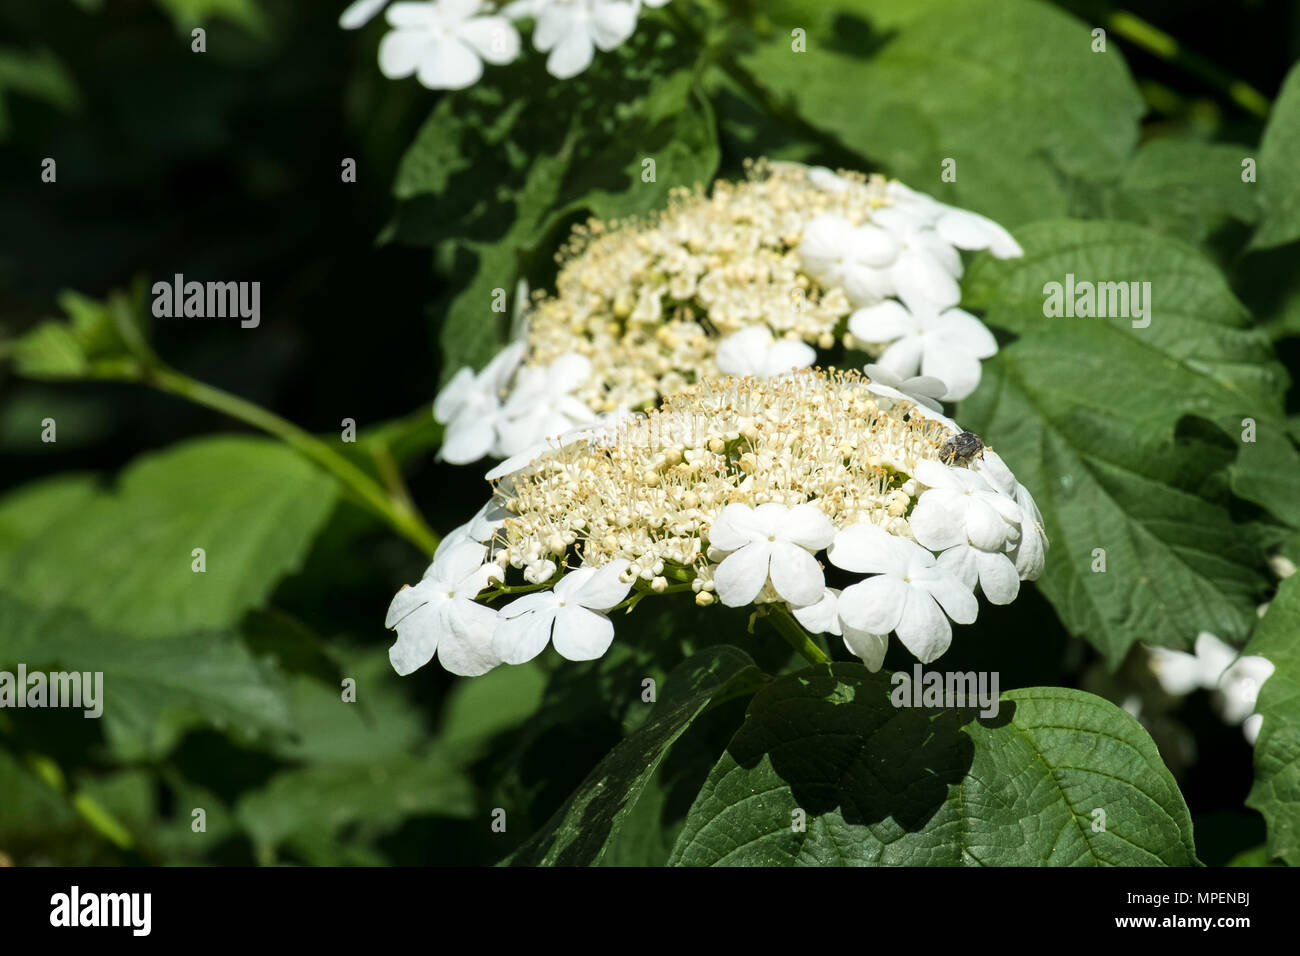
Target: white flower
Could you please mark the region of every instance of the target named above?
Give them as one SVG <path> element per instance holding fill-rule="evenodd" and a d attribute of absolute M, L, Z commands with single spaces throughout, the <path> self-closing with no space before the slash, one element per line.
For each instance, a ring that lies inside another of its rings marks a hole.
<path fill-rule="evenodd" d="M 390 0 L 355 0 L 341 14 L 339 20 L 340 27 L 349 30 L 358 29 L 368 23 Z"/>
<path fill-rule="evenodd" d="M 1029 490 L 1017 480 L 1000 456 L 986 447 L 981 456 L 972 463 L 972 468 L 987 479 L 990 484 L 1005 495 L 1014 499 L 1020 508 L 1019 537 L 1009 553 L 1015 565 L 1021 580 L 1036 580 L 1043 571 L 1049 542 L 1044 529 L 1043 518 Z"/>
<path fill-rule="evenodd" d="M 942 380 L 948 387 L 944 399 L 954 401 L 967 397 L 978 385 L 981 376 L 980 359 L 989 358 L 997 352 L 997 343 L 991 332 L 975 317 L 960 309 L 948 308 L 941 311 L 925 308 L 912 311 L 895 301 L 886 301 L 879 304 L 859 309 L 849 317 L 849 330 L 863 343 L 889 344 L 876 363 L 904 379 L 917 374 Z"/>
<path fill-rule="evenodd" d="M 631 584 L 620 579 L 629 564 L 627 560 L 617 560 L 598 569 L 579 568 L 564 575 L 551 590 L 524 595 L 502 609 L 493 639 L 494 650 L 505 663 L 518 664 L 534 659 L 551 641 L 563 658 L 576 661 L 591 660 L 603 655 L 612 642 L 614 628 L 606 613 L 626 598 Z"/>
<path fill-rule="evenodd" d="M 1224 671 L 1217 682 L 1217 708 L 1221 717 L 1226 723 L 1235 724 L 1243 722 L 1254 712 L 1261 686 L 1274 672 L 1274 664 L 1266 658 L 1258 656 L 1241 656 Z"/>
<path fill-rule="evenodd" d="M 856 227 L 839 214 L 822 214 L 807 224 L 797 251 L 807 272 L 825 285 L 842 287 L 854 304 L 876 303 L 896 293 L 896 285 L 890 269 L 900 254 L 900 245 L 888 231 L 870 223 Z"/>
<path fill-rule="evenodd" d="M 860 523 L 839 531 L 826 554 L 830 562 L 845 570 L 876 575 L 845 589 L 839 597 L 838 613 L 842 621 L 863 632 L 877 634 L 897 633 L 900 640 L 921 663 L 929 663 L 943 654 L 951 643 L 951 620 L 963 624 L 973 623 L 978 613 L 978 603 L 972 592 L 954 574 L 937 566 L 935 556 L 914 542 L 890 534 L 875 525 Z"/>
<path fill-rule="evenodd" d="M 800 340 L 787 338 L 775 340 L 767 326 L 753 326 L 726 337 L 719 345 L 716 358 L 720 370 L 726 374 L 739 375 L 752 375 L 759 378 L 766 379 L 789 373 L 794 369 L 810 367 L 817 357 L 814 349 Z"/>
<path fill-rule="evenodd" d="M 921 376 L 902 378 L 883 366 L 868 363 L 863 369 L 871 381 L 865 387 L 874 394 L 896 401 L 910 401 L 934 413 L 939 413 L 937 417 L 942 418 L 942 405 L 940 400 L 947 391 L 947 385 L 937 378 Z"/>
<path fill-rule="evenodd" d="M 549 73 L 560 80 L 580 74 L 591 64 L 595 47 L 607 52 L 616 48 L 628 39 L 635 30 L 640 5 L 634 0 L 552 0 L 533 9 L 537 20 L 531 41 L 539 52 L 549 52 L 546 65 Z"/>
<path fill-rule="evenodd" d="M 918 542 L 936 552 L 958 545 L 968 544 L 986 551 L 1001 551 L 1015 538 L 1021 517 L 1020 507 L 1014 501 L 995 488 L 980 474 L 968 468 L 951 466 L 925 459 L 915 467 L 914 477 L 928 488 L 921 495 L 911 518 L 912 531 Z"/>
<path fill-rule="evenodd" d="M 483 73 L 482 60 L 501 66 L 515 59 L 520 52 L 520 37 L 513 24 L 503 16 L 476 16 L 484 7 L 484 0 L 431 0 L 427 2 L 399 2 L 389 8 L 386 15 L 388 23 L 395 28 L 384 36 L 379 49 L 380 72 L 391 79 L 400 79 L 415 73 L 420 83 L 431 89 L 461 89 L 476 83 Z"/>
<path fill-rule="evenodd" d="M 501 571 L 495 564 L 485 563 L 487 547 L 460 535 L 445 539 L 439 546 L 422 580 L 414 587 L 404 587 L 392 600 L 384 626 L 397 629 L 398 637 L 389 654 L 392 665 L 398 674 L 407 675 L 427 663 L 436 652 L 444 668 L 457 675 L 476 676 L 485 673 L 501 662 L 492 649 L 492 636 L 498 616 L 493 609 L 474 602 L 474 597 L 493 580 L 501 580 Z"/>
<path fill-rule="evenodd" d="M 1023 256 L 1023 250 L 1006 229 L 992 220 L 973 212 L 944 204 L 894 181 L 887 184 L 886 191 L 897 208 L 907 211 L 917 220 L 934 228 L 940 237 L 957 248 L 969 250 L 988 249 L 996 258 L 1009 258 Z"/>
<path fill-rule="evenodd" d="M 793 616 L 811 633 L 828 633 L 841 636 L 847 649 L 861 660 L 870 671 L 877 672 L 882 665 L 887 648 L 888 635 L 874 634 L 858 630 L 840 616 L 838 609 L 840 589 L 826 588 L 821 601 L 804 607 L 791 609 Z"/>
<path fill-rule="evenodd" d="M 1013 500 L 994 488 L 979 474 L 969 469 L 953 467 L 931 461 L 922 461 L 916 467 L 915 478 L 929 487 L 921 493 L 910 519 L 913 535 L 920 544 L 934 551 L 941 551 L 937 565 L 950 571 L 971 589 L 978 583 L 991 603 L 1001 605 L 1010 604 L 1018 596 L 1020 579 L 1013 561 L 1007 552 L 1012 542 L 1018 539 L 1021 510 Z"/>
<path fill-rule="evenodd" d="M 1228 724 L 1242 724 L 1244 737 L 1253 745 L 1259 732 L 1263 717 L 1254 713 L 1260 687 L 1274 672 L 1274 664 L 1266 658 L 1258 656 L 1238 656 L 1236 650 L 1209 632 L 1201 632 L 1197 637 L 1192 654 L 1159 647 L 1148 648 L 1148 664 L 1161 687 L 1171 695 L 1182 696 L 1197 689 L 1216 690 L 1212 703 L 1222 719 Z"/>
<path fill-rule="evenodd" d="M 719 600 L 729 607 L 739 607 L 752 603 L 769 579 L 776 593 L 796 608 L 822 600 L 825 583 L 822 570 L 812 553 L 827 547 L 834 537 L 834 528 L 829 519 L 815 504 L 805 503 L 791 507 L 768 501 L 755 507 L 737 503 L 726 506 L 717 516 L 708 531 L 710 548 L 727 555 L 714 571 L 714 582 Z"/>
<path fill-rule="evenodd" d="M 532 448 L 545 439 L 560 435 L 578 425 L 590 423 L 596 419 L 596 413 L 572 394 L 591 374 L 591 361 L 578 353 L 567 353 L 544 367 L 524 367 L 519 370 L 497 426 L 500 453 L 510 458 Z"/>
<path fill-rule="evenodd" d="M 434 405 L 434 418 L 447 426 L 439 457 L 454 464 L 464 464 L 475 461 L 494 451 L 497 443 L 497 426 L 503 411 L 500 395 L 524 355 L 526 343 L 516 342 L 506 347 L 477 375 L 469 368 L 461 368 L 437 396 Z"/>

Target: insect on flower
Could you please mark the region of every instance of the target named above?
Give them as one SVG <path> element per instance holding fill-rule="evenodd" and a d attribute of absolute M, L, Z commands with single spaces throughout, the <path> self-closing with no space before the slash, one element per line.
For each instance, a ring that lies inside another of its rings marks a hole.
<path fill-rule="evenodd" d="M 981 438 L 973 432 L 963 431 L 945 440 L 940 449 L 940 460 L 951 465 L 968 463 L 975 458 L 982 457 L 985 447 Z"/>

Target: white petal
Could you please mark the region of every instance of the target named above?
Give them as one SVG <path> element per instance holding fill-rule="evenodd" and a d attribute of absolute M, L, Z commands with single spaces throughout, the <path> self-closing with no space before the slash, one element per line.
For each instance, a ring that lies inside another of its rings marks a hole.
<path fill-rule="evenodd" d="M 979 569 L 976 558 L 978 551 L 963 543 L 949 548 L 938 555 L 937 566 L 950 573 L 960 581 L 964 587 L 972 591 L 979 582 Z"/>
<path fill-rule="evenodd" d="M 970 624 L 976 620 L 978 613 L 978 602 L 971 590 L 964 585 L 957 577 L 941 567 L 915 570 L 911 573 L 913 587 L 927 592 L 936 600 L 948 617 L 958 624 Z"/>
<path fill-rule="evenodd" d="M 849 329 L 856 338 L 865 343 L 888 343 L 906 335 L 915 333 L 917 326 L 913 317 L 902 304 L 894 300 L 889 300 L 876 305 L 860 309 L 852 313 L 849 320 Z"/>
<path fill-rule="evenodd" d="M 358 29 L 370 21 L 384 6 L 389 0 L 354 0 L 343 12 L 339 18 L 339 24 L 341 28 L 348 30 Z"/>
<path fill-rule="evenodd" d="M 1243 734 L 1248 743 L 1255 746 L 1262 724 L 1263 717 L 1259 714 L 1253 714 L 1246 719 L 1242 725 Z"/>
<path fill-rule="evenodd" d="M 937 316 L 936 334 L 944 341 L 976 358 L 988 358 L 997 353 L 997 342 L 991 331 L 976 317 L 961 309 L 949 308 Z"/>
<path fill-rule="evenodd" d="M 438 17 L 437 9 L 433 4 L 426 2 L 398 2 L 389 7 L 386 13 L 386 19 L 389 24 L 395 27 L 422 28 L 428 28 L 433 26 Z"/>
<path fill-rule="evenodd" d="M 888 635 L 870 634 L 845 625 L 843 637 L 846 648 L 856 656 L 860 658 L 865 666 L 872 672 L 878 672 L 883 663 L 888 644 Z"/>
<path fill-rule="evenodd" d="M 923 492 L 909 519 L 912 532 L 918 542 L 931 550 L 940 551 L 967 543 L 961 512 L 951 507 L 952 497 L 948 492 L 931 488 Z"/>
<path fill-rule="evenodd" d="M 511 62 L 519 55 L 521 43 L 518 31 L 508 19 L 498 16 L 488 16 L 471 20 L 462 25 L 458 31 L 459 36 L 487 62 L 497 65 L 503 65 Z"/>
<path fill-rule="evenodd" d="M 917 334 L 908 334 L 892 343 L 877 360 L 877 364 L 888 369 L 898 376 L 906 378 L 914 375 L 920 370 L 922 361 L 925 354 L 923 339 Z"/>
<path fill-rule="evenodd" d="M 1148 648 L 1148 664 L 1157 681 L 1166 693 L 1177 696 L 1185 696 L 1200 687 L 1200 667 L 1195 655 L 1160 647 Z"/>
<path fill-rule="evenodd" d="M 959 401 L 973 393 L 978 386 L 981 376 L 980 361 L 967 352 L 941 341 L 931 340 L 925 347 L 920 366 L 922 374 L 939 378 L 947 384 L 948 390 L 943 397 L 947 401 Z"/>
<path fill-rule="evenodd" d="M 594 55 L 594 47 L 590 35 L 584 30 L 575 30 L 565 36 L 551 51 L 548 57 L 546 66 L 549 73 L 560 80 L 570 78 L 584 71 L 590 64 Z M 536 43 L 536 33 L 534 37 Z"/>
<path fill-rule="evenodd" d="M 1014 564 L 1006 554 L 977 551 L 974 556 L 979 569 L 979 584 L 986 598 L 994 605 L 1007 605 L 1013 602 L 1018 595 L 1020 584 L 1020 579 Z"/>
<path fill-rule="evenodd" d="M 445 614 L 438 613 L 438 609 L 426 606 L 415 613 L 408 615 L 397 626 L 398 636 L 389 651 L 390 662 L 397 674 L 406 676 L 429 662 L 437 649 L 439 636 L 444 628 Z"/>
<path fill-rule="evenodd" d="M 971 544 L 984 551 L 1002 551 L 1015 530 L 1015 524 L 1008 522 L 998 508 L 991 503 L 999 499 L 992 494 L 961 495 L 966 501 L 966 506 L 964 519 L 965 533 Z M 1013 505 L 1011 499 L 1001 499 Z"/>
<path fill-rule="evenodd" d="M 481 78 L 483 70 L 481 58 L 466 44 L 454 39 L 434 40 L 431 48 L 421 61 L 417 74 L 420 83 L 428 89 L 462 89 L 472 85 Z"/>
<path fill-rule="evenodd" d="M 536 657 L 544 650 L 551 638 L 552 627 L 556 619 L 556 609 L 538 609 L 528 613 L 519 613 L 515 616 L 506 616 L 512 606 L 506 606 L 498 618 L 492 638 L 493 651 L 504 663 L 515 664 L 524 663 Z"/>
<path fill-rule="evenodd" d="M 613 623 L 605 615 L 579 607 L 564 607 L 557 612 L 553 637 L 554 646 L 561 656 L 572 661 L 592 660 L 603 656 L 612 642 L 614 631 Z"/>
<path fill-rule="evenodd" d="M 807 502 L 791 507 L 779 524 L 780 534 L 784 539 L 810 551 L 817 551 L 828 547 L 834 539 L 837 530 L 826 515 L 815 503 Z"/>
<path fill-rule="evenodd" d="M 433 42 L 427 33 L 404 30 L 394 30 L 386 34 L 381 41 L 378 53 L 378 61 L 381 73 L 389 79 L 402 79 L 414 73 L 434 46 Z"/>
<path fill-rule="evenodd" d="M 825 585 L 824 575 L 817 561 L 808 551 L 793 544 L 778 542 L 771 547 L 770 575 L 773 586 L 778 594 L 792 605 L 798 607 L 815 603 L 822 598 Z"/>
<path fill-rule="evenodd" d="M 394 597 L 387 612 L 384 627 L 391 629 L 415 611 L 430 603 L 429 589 L 418 586 L 404 586 Z"/>
<path fill-rule="evenodd" d="M 931 255 L 914 249 L 907 249 L 899 256 L 898 261 L 890 268 L 890 275 L 902 301 L 911 311 L 940 310 L 955 306 L 960 300 L 960 288 L 956 280 L 944 266 Z"/>
<path fill-rule="evenodd" d="M 490 419 L 476 418 L 467 418 L 455 422 L 446 428 L 442 445 L 439 449 L 438 456 L 449 463 L 459 465 L 472 463 L 488 455 L 496 440 L 497 434 Z"/>
<path fill-rule="evenodd" d="M 599 48 L 604 51 L 612 50 L 627 40 L 635 30 L 638 12 L 636 4 L 622 0 L 605 0 L 594 5 L 590 27 L 593 39 Z"/>
<path fill-rule="evenodd" d="M 969 211 L 948 207 L 935 223 L 935 228 L 944 238 L 963 249 L 988 249 L 998 258 L 1020 257 L 1024 252 L 1007 230 L 992 220 Z"/>
<path fill-rule="evenodd" d="M 592 571 L 591 575 L 582 581 L 581 586 L 565 591 L 565 601 L 596 611 L 607 611 L 623 601 L 627 596 L 632 584 L 621 581 L 620 576 L 627 568 L 630 562 L 625 559 L 618 559 L 596 569 L 578 569 Z M 579 571 L 575 571 L 565 576 L 560 582 L 561 586 Z"/>
<path fill-rule="evenodd" d="M 714 574 L 714 583 L 719 600 L 725 605 L 731 607 L 741 607 L 752 603 L 767 581 L 771 553 L 771 549 L 767 542 L 757 542 L 746 545 L 728 556 L 716 567 Z"/>
<path fill-rule="evenodd" d="M 841 634 L 841 629 L 837 611 L 839 590 L 825 587 L 821 601 L 800 607 L 791 608 L 791 613 L 800 624 L 811 633 L 818 634 L 822 633 Z"/>
<path fill-rule="evenodd" d="M 752 542 L 760 540 L 765 537 L 757 514 L 751 506 L 739 503 L 733 503 L 724 507 L 714 519 L 707 532 L 709 544 L 713 547 L 728 552 L 737 550 Z"/>
<path fill-rule="evenodd" d="M 497 613 L 492 609 L 468 600 L 458 599 L 449 603 L 448 612 L 445 617 L 449 626 L 438 642 L 437 652 L 438 660 L 447 671 L 462 676 L 479 676 L 503 662 L 493 649 L 493 634 L 497 621 Z"/>
<path fill-rule="evenodd" d="M 867 633 L 886 634 L 895 628 L 902 616 L 911 589 L 901 579 L 888 575 L 878 575 L 844 589 L 839 599 L 838 612 L 844 627 Z"/>
<path fill-rule="evenodd" d="M 866 521 L 838 531 L 826 554 L 832 564 L 845 570 L 861 573 L 894 573 L 900 575 L 906 570 L 894 545 L 895 537 L 882 529 Z"/>
<path fill-rule="evenodd" d="M 948 619 L 929 594 L 909 587 L 902 615 L 895 629 L 901 643 L 923 664 L 932 662 L 947 650 L 951 642 L 951 626 Z"/>

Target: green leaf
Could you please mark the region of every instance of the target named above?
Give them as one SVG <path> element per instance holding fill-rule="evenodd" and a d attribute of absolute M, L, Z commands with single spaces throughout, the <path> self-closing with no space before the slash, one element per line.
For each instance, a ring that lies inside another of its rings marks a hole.
<path fill-rule="evenodd" d="M 1296 156 L 1300 151 L 1300 65 L 1291 69 L 1274 104 L 1260 144 L 1257 171 L 1259 187 L 1262 195 L 1262 221 L 1252 239 L 1252 248 L 1267 249 L 1300 239 L 1300 185 L 1294 173 Z"/>
<path fill-rule="evenodd" d="M 1145 144 L 1126 168 L 1108 204 L 1111 218 L 1133 219 L 1167 235 L 1198 241 L 1204 240 L 1209 233 L 1229 219 L 1252 224 L 1259 216 L 1257 184 L 1242 182 L 1242 160 L 1252 154 L 1249 148 L 1233 144 L 1211 144 L 1193 141 L 1164 139 Z"/>
<path fill-rule="evenodd" d="M 1261 544 L 1251 528 L 1235 520 L 1222 485 L 1224 468 L 1234 494 L 1262 504 L 1292 524 L 1300 520 L 1292 482 L 1300 461 L 1281 416 L 1286 374 L 1215 268 L 1190 246 L 1130 224 L 1053 222 L 1022 228 L 1023 259 L 997 261 L 981 256 L 968 274 L 964 304 L 987 309 L 986 322 L 1022 335 L 985 364 L 981 387 L 961 405 L 959 420 L 991 443 L 1037 498 L 1052 545 L 1040 586 L 1072 633 L 1085 637 L 1116 667 L 1135 641 L 1185 648 L 1204 629 L 1231 641 L 1244 638 L 1254 620 L 1254 605 L 1265 583 Z M 1044 316 L 1045 283 L 1064 283 L 1069 273 L 1078 281 L 1150 282 L 1150 326 L 1134 329 L 1130 318 L 1069 318 Z M 1211 422 L 1223 430 L 1196 440 L 1183 435 L 1188 415 Z M 1256 420 L 1256 442 L 1241 442 L 1246 417 Z M 1104 573 L 1096 549 L 1105 549 Z"/>
<path fill-rule="evenodd" d="M 457 682 L 449 695 L 438 740 L 441 746 L 453 752 L 473 754 L 494 736 L 522 723 L 534 714 L 540 706 L 547 676 L 534 661 L 522 665 L 497 668 L 474 680 Z"/>
<path fill-rule="evenodd" d="M 267 18 L 256 0 L 157 0 L 158 5 L 171 17 L 178 31 L 188 34 L 193 27 L 206 25 L 217 19 L 223 19 L 239 26 L 258 36 L 266 35 L 267 27 Z"/>
<path fill-rule="evenodd" d="M 58 300 L 67 318 L 45 321 L 15 341 L 4 343 L 0 355 L 9 357 L 19 375 L 38 380 L 60 380 L 99 377 L 120 377 L 137 366 L 139 360 L 153 357 L 147 342 L 149 313 L 146 304 L 146 284 L 138 281 L 129 291 L 113 291 L 103 303 L 71 291 L 63 293 Z"/>
<path fill-rule="evenodd" d="M 253 838 L 260 859 L 269 863 L 282 843 L 291 842 L 317 865 L 340 862 L 329 846 L 338 842 L 337 835 L 346 826 L 361 823 L 368 837 L 384 834 L 411 816 L 426 815 L 465 818 L 473 813 L 473 793 L 469 779 L 444 757 L 434 752 L 380 756 L 362 765 L 319 764 L 283 771 L 275 775 L 265 787 L 247 794 L 237 802 L 236 817 Z"/>
<path fill-rule="evenodd" d="M 939 0 L 849 0 L 839 3 L 782 2 L 772 12 L 773 34 L 741 59 L 744 66 L 779 97 L 791 99 L 802 115 L 907 183 L 944 201 L 974 209 L 1009 226 L 1071 212 L 1071 179 L 1114 179 L 1136 144 L 1143 103 L 1118 50 L 1093 54 L 1089 27 L 1051 6 L 1029 0 L 967 0 L 959 5 Z M 807 31 L 806 53 L 793 50 L 792 29 Z M 956 182 L 940 181 L 945 159 L 956 160 Z"/>
<path fill-rule="evenodd" d="M 0 584 L 0 588 L 44 608 L 63 606 L 83 610 L 92 623 L 137 638 L 233 628 L 245 611 L 263 604 L 281 577 L 297 569 L 335 504 L 336 487 L 332 480 L 293 452 L 272 441 L 248 438 L 214 438 L 193 441 L 139 459 L 122 474 L 115 490 L 98 494 L 62 511 L 3 560 L 12 572 Z M 195 549 L 204 549 L 205 572 L 193 570 Z"/>
<path fill-rule="evenodd" d="M 518 278 L 529 275 L 533 263 L 550 257 L 553 233 L 577 216 L 588 214 L 607 219 L 643 214 L 664 206 L 671 188 L 707 182 L 717 166 L 718 152 L 712 110 L 696 85 L 693 48 L 654 28 L 639 32 L 617 52 L 601 55 L 582 75 L 558 84 L 544 70 L 542 57 L 533 57 L 491 74 L 470 89 L 446 97 L 439 103 L 404 157 L 393 188 L 400 207 L 385 236 L 400 241 L 431 246 L 450 241 L 478 262 L 462 292 L 447 306 L 442 335 L 446 375 L 465 364 L 481 367 L 501 345 L 506 335 L 505 316 L 492 311 L 492 290 L 499 288 L 512 298 Z M 654 179 L 647 182 L 645 160 L 654 160 Z"/>
<path fill-rule="evenodd" d="M 1293 575 L 1282 583 L 1244 653 L 1265 657 L 1274 664 L 1275 671 L 1261 686 L 1256 710 L 1263 718 L 1255 749 L 1255 782 L 1246 804 L 1263 814 L 1268 824 L 1268 854 L 1291 865 L 1300 864 L 1300 575 Z"/>
<path fill-rule="evenodd" d="M 72 76 L 63 63 L 52 51 L 45 49 L 26 51 L 6 47 L 0 49 L 0 141 L 7 139 L 10 127 L 6 98 L 14 93 L 35 99 L 69 113 L 74 112 L 80 108 L 80 95 Z"/>
<path fill-rule="evenodd" d="M 746 721 L 710 774 L 694 804 L 669 863 L 678 865 L 1195 865 L 1191 819 L 1179 791 L 1150 738 L 1132 716 L 1098 697 L 1066 688 L 1030 688 L 1003 693 L 998 717 L 978 720 L 974 709 L 898 708 L 891 703 L 891 678 L 850 663 L 810 669 L 778 680 L 753 698 Z"/>
<path fill-rule="evenodd" d="M 160 757 L 170 752 L 184 733 L 195 725 L 216 727 L 250 740 L 263 733 L 286 732 L 291 728 L 283 685 L 277 675 L 254 660 L 236 634 L 216 632 L 195 633 L 163 639 L 142 640 L 98 627 L 74 610 L 36 608 L 0 590 L 0 665 L 11 672 L 21 662 L 29 672 L 55 670 L 103 673 L 101 702 L 105 734 L 120 760 Z"/>
<path fill-rule="evenodd" d="M 670 747 L 713 700 L 757 683 L 760 674 L 748 655 L 731 645 L 718 645 L 702 651 L 683 662 L 665 681 L 664 693 L 643 725 L 617 745 L 595 768 L 554 816 L 506 861 L 512 865 L 598 865 Z"/>

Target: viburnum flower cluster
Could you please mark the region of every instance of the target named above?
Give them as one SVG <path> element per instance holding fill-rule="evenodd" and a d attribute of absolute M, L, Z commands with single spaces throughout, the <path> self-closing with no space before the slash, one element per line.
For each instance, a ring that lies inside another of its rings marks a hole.
<path fill-rule="evenodd" d="M 502 459 L 528 451 L 564 429 L 597 421 L 597 416 L 649 409 L 700 382 L 729 374 L 773 378 L 819 362 L 843 367 L 844 348 L 858 349 L 873 357 L 875 388 L 940 411 L 940 400 L 961 400 L 978 386 L 981 361 L 997 352 L 996 340 L 979 319 L 957 307 L 963 264 L 959 250 L 987 249 L 996 256 L 1019 256 L 1021 249 L 1003 228 L 983 217 L 938 202 L 881 177 L 759 160 L 745 181 L 673 192 L 668 208 L 648 220 L 623 223 L 590 222 L 576 230 L 557 257 L 561 264 L 553 295 L 536 294 L 525 313 L 524 334 L 481 373 L 462 369 L 445 389 L 456 396 L 436 410 L 439 420 L 466 438 L 441 450 L 446 461 L 466 463 L 488 454 Z"/>
<path fill-rule="evenodd" d="M 398 673 L 408 673 L 437 655 L 446 669 L 469 676 L 533 658 L 549 644 L 569 660 L 602 656 L 615 636 L 609 612 L 653 595 L 690 591 L 697 605 L 771 606 L 815 633 L 834 634 L 871 669 L 880 669 L 891 632 L 922 662 L 932 662 L 949 648 L 952 623 L 971 624 L 978 614 L 977 589 L 992 603 L 1007 604 L 1043 569 L 1048 542 L 1034 500 L 996 453 L 940 415 L 854 372 L 806 370 L 781 378 L 727 377 L 681 388 L 651 411 L 569 430 L 540 453 L 522 455 L 488 472 L 494 494 L 476 517 L 444 539 L 422 581 L 396 595 L 385 623 L 399 634 L 390 656 Z"/>
<path fill-rule="evenodd" d="M 421 84 L 432 89 L 461 89 L 473 85 L 483 76 L 483 63 L 507 65 L 519 57 L 522 45 L 517 23 L 531 20 L 534 49 L 547 55 L 546 68 L 552 76 L 564 80 L 587 70 L 597 50 L 607 52 L 618 48 L 633 35 L 643 7 L 663 7 L 669 0 L 516 0 L 498 3 L 487 0 L 410 0 L 390 5 L 385 16 L 392 30 L 384 36 L 379 49 L 380 72 L 393 80 L 415 75 Z M 340 25 L 348 30 L 365 26 L 390 0 L 355 0 L 340 16 Z"/>

